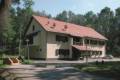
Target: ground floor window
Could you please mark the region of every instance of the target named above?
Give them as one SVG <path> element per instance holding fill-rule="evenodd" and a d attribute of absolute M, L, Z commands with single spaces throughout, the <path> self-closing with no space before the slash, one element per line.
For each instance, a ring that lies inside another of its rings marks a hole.
<path fill-rule="evenodd" d="M 59 56 L 61 58 L 67 58 L 69 55 L 69 49 L 56 49 L 56 56 Z"/>
<path fill-rule="evenodd" d="M 85 57 L 83 56 L 94 57 L 100 57 L 102 55 L 102 51 L 81 51 L 81 56 L 82 56 Z"/>

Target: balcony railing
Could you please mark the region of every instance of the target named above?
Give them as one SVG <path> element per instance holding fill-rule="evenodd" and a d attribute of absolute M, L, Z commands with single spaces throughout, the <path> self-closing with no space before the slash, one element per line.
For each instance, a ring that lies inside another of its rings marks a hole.
<path fill-rule="evenodd" d="M 73 45 L 83 45 L 83 43 L 81 42 L 77 42 L 73 41 Z"/>
<path fill-rule="evenodd" d="M 81 45 L 94 46 L 104 46 L 104 44 L 97 43 L 95 44 L 90 43 L 88 44 L 89 43 L 77 42 L 73 41 L 73 45 Z"/>

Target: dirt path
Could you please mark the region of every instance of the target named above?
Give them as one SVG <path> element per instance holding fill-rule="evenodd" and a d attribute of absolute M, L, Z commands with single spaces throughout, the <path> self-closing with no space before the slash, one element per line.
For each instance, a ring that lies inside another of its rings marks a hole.
<path fill-rule="evenodd" d="M 4 76 L 2 73 L 1 75 L 6 77 L 7 80 L 113 80 L 111 79 L 103 78 L 91 75 L 90 75 L 86 73 L 81 72 L 76 69 L 72 67 L 67 67 L 55 68 L 51 66 L 52 67 L 43 68 L 45 67 L 39 67 L 32 65 L 18 65 L 16 66 L 12 66 L 8 69 L 7 70 L 2 72 L 3 74 L 4 72 Z M 3 70 L 2 68 L 1 70 Z"/>

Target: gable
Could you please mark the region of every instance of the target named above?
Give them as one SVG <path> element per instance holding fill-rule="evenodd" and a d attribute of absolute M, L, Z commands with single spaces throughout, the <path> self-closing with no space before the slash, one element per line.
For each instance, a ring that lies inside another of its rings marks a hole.
<path fill-rule="evenodd" d="M 28 35 L 35 32 L 41 31 L 45 30 L 41 27 L 42 26 L 38 24 L 35 19 L 32 19 L 30 22 L 30 23 L 27 29 L 26 30 L 25 36 L 26 35 Z"/>

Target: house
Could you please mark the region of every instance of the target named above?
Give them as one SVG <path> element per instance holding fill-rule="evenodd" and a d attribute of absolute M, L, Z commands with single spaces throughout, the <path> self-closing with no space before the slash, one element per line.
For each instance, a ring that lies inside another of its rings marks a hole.
<path fill-rule="evenodd" d="M 104 36 L 97 32 L 93 29 L 89 27 L 82 26 L 73 24 L 60 21 L 52 19 L 49 19 L 45 17 L 36 16 L 32 16 L 32 17 L 26 30 L 25 36 L 30 40 L 29 43 L 30 51 L 30 56 L 31 58 L 40 59 L 74 59 L 78 59 L 81 57 L 90 56 L 88 57 L 95 58 L 100 57 L 104 57 L 106 52 L 106 44 L 107 38 L 104 37 Z"/>

